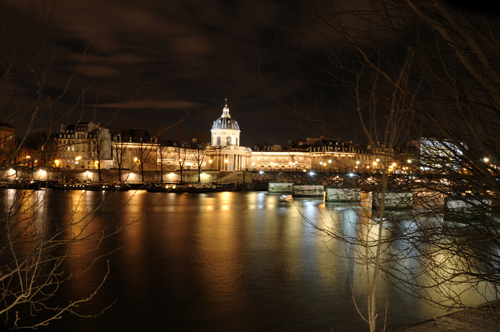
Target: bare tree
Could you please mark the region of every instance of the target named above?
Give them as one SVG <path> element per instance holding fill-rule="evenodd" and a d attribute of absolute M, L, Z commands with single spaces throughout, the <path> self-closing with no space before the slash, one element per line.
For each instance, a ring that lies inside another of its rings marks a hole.
<path fill-rule="evenodd" d="M 139 139 L 136 145 L 136 155 L 134 159 L 137 163 L 141 173 L 142 181 L 145 182 L 145 171 L 152 168 L 151 165 L 156 165 L 156 156 L 153 154 L 156 154 L 157 146 L 156 139 L 152 138 L 147 131 L 143 130 L 143 134 L 137 139 Z M 154 157 L 154 161 L 150 160 Z M 154 150 L 156 153 L 152 154 Z"/>
<path fill-rule="evenodd" d="M 93 130 L 88 133 L 87 141 L 89 157 L 90 157 L 98 170 L 98 175 L 99 181 L 102 181 L 101 172 L 101 167 L 103 162 L 107 157 L 110 151 L 111 143 L 109 137 L 109 130 L 102 127 L 99 123 L 97 128 Z"/>
<path fill-rule="evenodd" d="M 299 35 L 305 42 L 321 51 L 323 56 L 310 58 L 298 48 L 282 43 L 289 53 L 285 59 L 292 67 L 295 73 L 323 86 L 330 96 L 339 96 L 337 101 L 325 97 L 309 98 L 309 107 L 304 113 L 291 108 L 318 132 L 326 132 L 335 138 L 347 122 L 354 130 L 350 134 L 358 138 L 367 138 L 370 145 L 379 147 L 380 159 L 383 164 L 378 190 L 382 202 L 387 188 L 405 189 L 384 172 L 391 162 L 389 157 L 402 159 L 390 151 L 407 141 L 415 141 L 419 152 L 412 166 L 422 170 L 420 182 L 404 186 L 412 191 L 416 201 L 411 215 L 392 228 L 386 243 L 388 250 L 376 251 L 393 258 L 382 262 L 379 255 L 374 255 L 373 267 L 407 293 L 423 298 L 434 304 L 453 308 L 466 306 L 462 294 L 474 289 L 486 298 L 487 293 L 497 294 L 500 245 L 497 234 L 497 223 L 492 216 L 497 210 L 500 187 L 497 179 L 499 154 L 498 130 L 500 110 L 497 36 L 500 29 L 498 19 L 480 12 L 468 12 L 436 0 L 414 1 L 373 0 L 363 3 L 320 1 L 299 1 L 306 28 Z M 329 235 L 351 243 L 351 239 L 333 230 Z M 344 107 L 331 107 L 342 97 Z M 382 210 L 378 210 L 381 229 L 384 222 Z M 404 264 L 410 260 L 417 263 L 411 268 Z M 310 70 L 301 70 L 303 64 Z M 369 316 L 368 321 L 373 322 L 373 315 Z M 354 116 L 360 121 L 352 122 Z"/>
<path fill-rule="evenodd" d="M 183 147 L 181 143 L 178 143 L 179 145 L 177 149 L 177 157 L 180 173 L 180 182 L 182 185 L 183 181 L 183 172 L 184 164 L 186 163 L 187 155 L 187 149 L 184 147 Z M 184 150 L 184 152 L 181 151 Z"/>
<path fill-rule="evenodd" d="M 166 155 L 167 151 L 166 141 L 160 141 L 158 145 L 158 156 L 160 160 L 159 165 L 160 163 L 160 182 L 163 183 L 163 160 Z"/>
<path fill-rule="evenodd" d="M 201 182 L 201 174 L 202 166 L 204 161 L 205 155 L 204 150 L 200 144 L 196 144 L 196 149 L 195 162 L 197 166 L 198 174 L 198 182 Z"/>
<path fill-rule="evenodd" d="M 122 170 L 125 164 L 127 153 L 127 145 L 126 143 L 123 139 L 122 141 L 122 137 L 121 133 L 118 133 L 113 135 L 113 158 L 118 170 L 118 175 L 119 181 L 122 181 Z"/>
<path fill-rule="evenodd" d="M 47 207 L 47 191 L 29 191 L 20 186 L 15 190 L 1 193 L 0 208 L 0 255 L 2 259 L 0 265 L 0 317 L 2 321 L 2 329 L 36 328 L 47 325 L 67 314 L 89 317 L 102 313 L 106 308 L 97 309 L 94 314 L 79 310 L 79 305 L 92 299 L 105 282 L 107 274 L 103 275 L 97 286 L 84 297 L 62 302 L 58 295 L 64 282 L 77 279 L 98 261 L 95 250 L 99 247 L 103 240 L 119 231 L 120 225 L 99 226 L 95 221 L 96 213 L 106 202 L 102 201 L 91 211 L 81 212 L 80 205 L 86 197 L 76 197 L 67 215 L 54 215 Z M 5 168 L 0 169 L 1 180 L 10 178 L 11 169 L 23 169 L 23 157 L 29 153 L 30 159 L 41 160 L 54 154 L 53 127 L 60 125 L 59 121 L 82 103 L 80 98 L 62 115 L 53 112 L 52 105 L 68 94 L 67 90 L 75 75 L 71 75 L 59 95 L 47 94 L 45 83 L 51 63 L 44 63 L 41 73 L 37 65 L 44 48 L 51 24 L 51 7 L 43 7 L 43 3 L 33 5 L 28 18 L 14 7 L 0 3 L 0 87 L 1 101 L 0 122 L 15 129 L 16 143 L 3 160 Z M 30 85 L 29 97 L 18 95 L 20 88 L 20 75 L 28 72 L 32 74 L 33 80 Z M 43 131 L 47 133 L 36 146 L 29 139 Z M 40 123 L 41 118 L 52 120 L 47 126 Z"/>

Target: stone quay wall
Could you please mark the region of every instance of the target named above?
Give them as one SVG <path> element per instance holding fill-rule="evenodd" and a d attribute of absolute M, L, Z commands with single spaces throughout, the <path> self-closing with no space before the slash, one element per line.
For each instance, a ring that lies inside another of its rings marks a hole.
<path fill-rule="evenodd" d="M 0 178 L 2 181 L 17 180 L 32 180 L 61 182 L 76 182 L 99 181 L 98 170 L 78 169 L 69 169 L 42 167 L 35 167 L 33 168 L 23 167 L 14 169 L 4 169 L 0 170 Z M 201 172 L 200 181 L 208 183 L 215 182 L 252 182 L 253 172 L 237 171 L 217 171 L 207 170 Z M 142 183 L 142 176 L 140 171 L 122 170 L 121 181 L 131 183 Z M 181 182 L 181 171 L 163 171 L 163 183 L 177 183 Z M 101 180 L 107 182 L 119 181 L 119 174 L 118 170 L 101 170 Z M 182 170 L 182 182 L 198 182 L 198 170 Z M 144 171 L 144 182 L 148 183 L 155 182 L 161 182 L 161 176 L 160 171 Z"/>

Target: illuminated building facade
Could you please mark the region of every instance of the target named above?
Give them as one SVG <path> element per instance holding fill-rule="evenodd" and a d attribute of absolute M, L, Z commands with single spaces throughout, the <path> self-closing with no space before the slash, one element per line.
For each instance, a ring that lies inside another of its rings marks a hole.
<path fill-rule="evenodd" d="M 143 129 L 127 129 L 118 134 L 110 135 L 109 130 L 94 123 L 81 123 L 72 126 L 62 125 L 58 138 L 59 156 L 58 167 L 96 169 L 95 160 L 92 156 L 91 150 L 92 142 L 102 139 L 104 143 L 101 169 L 119 168 L 133 170 L 158 171 L 197 170 L 236 171 L 240 170 L 257 171 L 304 171 L 310 169 L 321 171 L 341 172 L 345 171 L 378 172 L 384 165 L 394 172 L 399 167 L 394 163 L 389 164 L 387 159 L 383 162 L 383 147 L 358 146 L 346 141 L 320 138 L 309 138 L 304 142 L 299 142 L 284 149 L 277 145 L 254 146 L 253 148 L 242 146 L 240 138 L 241 130 L 237 121 L 231 117 L 226 98 L 222 115 L 212 123 L 210 145 L 205 147 L 197 143 L 167 142 L 160 142 Z"/>
<path fill-rule="evenodd" d="M 108 169 L 112 167 L 111 140 L 109 129 L 102 127 L 100 123 L 86 122 L 80 122 L 74 125 L 61 124 L 61 128 L 57 138 L 57 158 L 54 162 L 56 167 L 75 169 L 97 169 L 96 157 L 98 153 L 101 162 L 101 169 Z"/>
<path fill-rule="evenodd" d="M 367 172 L 376 171 L 381 168 L 380 156 L 382 149 L 378 148 L 356 146 L 351 143 L 320 138 L 310 139 L 295 146 L 284 149 L 279 146 L 268 146 L 251 148 L 240 146 L 240 135 L 241 131 L 238 123 L 230 116 L 226 98 L 226 103 L 221 117 L 213 122 L 211 133 L 211 145 L 205 149 L 207 161 L 206 169 L 228 171 L 244 170 L 255 171 L 297 171 L 311 169 L 330 171 L 338 171 L 355 170 Z"/>
<path fill-rule="evenodd" d="M 15 135 L 16 129 L 8 124 L 0 122 L 0 165 L 5 165 L 12 156 L 14 150 L 15 144 Z"/>
<path fill-rule="evenodd" d="M 240 146 L 240 128 L 238 122 L 231 118 L 227 104 L 227 98 L 224 109 L 220 118 L 214 121 L 211 130 L 211 146 L 208 146 L 205 151 L 206 158 L 208 159 L 208 165 L 207 169 L 213 170 L 232 171 L 249 169 L 251 162 L 251 148 Z"/>

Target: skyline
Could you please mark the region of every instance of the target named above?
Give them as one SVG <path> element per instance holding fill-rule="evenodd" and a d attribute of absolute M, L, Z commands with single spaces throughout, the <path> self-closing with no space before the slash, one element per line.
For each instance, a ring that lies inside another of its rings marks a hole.
<path fill-rule="evenodd" d="M 70 75 L 76 72 L 84 59 L 84 64 L 69 86 L 68 92 L 56 106 L 56 111 L 64 113 L 78 98 L 80 93 L 94 82 L 92 87 L 85 91 L 85 113 L 81 115 L 81 107 L 63 120 L 66 124 L 92 120 L 94 109 L 103 123 L 112 117 L 117 108 L 122 107 L 117 118 L 124 122 L 145 126 L 152 132 L 159 122 L 168 126 L 183 118 L 187 109 L 189 116 L 181 125 L 192 133 L 198 130 L 209 131 L 213 121 L 220 117 L 226 97 L 233 117 L 241 124 L 243 145 L 264 143 L 284 145 L 286 138 L 300 139 L 311 135 L 301 128 L 296 116 L 277 103 L 271 93 L 279 100 L 291 103 L 309 84 L 296 79 L 289 79 L 279 66 L 281 55 L 273 36 L 275 28 L 282 39 L 292 46 L 299 13 L 288 4 L 278 1 L 232 1 L 202 2 L 193 0 L 180 2 L 135 1 L 93 0 L 82 2 L 71 0 L 55 3 L 52 18 L 53 23 L 44 51 L 36 63 L 35 70 L 41 74 L 54 54 L 44 89 L 52 97 L 61 93 Z M 20 92 L 24 98 L 31 98 L 35 87 L 32 76 L 24 75 Z M 12 2 L 22 17 L 28 16 L 30 1 Z M 85 59 L 83 54 L 88 46 Z"/>
<path fill-rule="evenodd" d="M 167 127 L 184 118 L 186 109 L 190 115 L 181 124 L 192 135 L 199 130 L 209 133 L 212 123 L 221 115 L 225 97 L 232 115 L 242 126 L 241 144 L 247 146 L 264 143 L 285 145 L 287 139 L 303 139 L 322 135 L 333 138 L 331 134 L 315 131 L 309 124 L 302 127 L 297 115 L 278 103 L 276 99 L 307 114 L 314 105 L 309 103 L 303 95 L 319 99 L 329 106 L 330 115 L 352 110 L 348 91 L 335 90 L 297 76 L 308 72 L 300 61 L 289 56 L 281 46 L 321 61 L 321 52 L 300 41 L 317 38 L 319 32 L 307 28 L 301 18 L 300 9 L 293 4 L 280 1 L 223 0 L 210 2 L 191 0 L 180 2 L 141 1 L 89 0 L 84 3 L 74 0 L 69 0 L 47 7 L 53 23 L 42 53 L 34 67 L 34 72 L 39 78 L 50 63 L 44 90 L 45 95 L 53 99 L 62 93 L 69 78 L 77 71 L 66 94 L 52 109 L 57 116 L 66 112 L 85 89 L 85 107 L 80 107 L 60 121 L 68 124 L 80 121 L 98 121 L 106 125 L 120 107 L 116 122 L 125 123 L 127 127 L 145 127 L 154 134 L 160 123 Z M 37 83 L 30 72 L 20 75 L 19 94 L 23 99 L 33 98 Z M 22 22 L 29 21 L 30 0 L 10 1 Z M 350 140 L 354 137 L 339 132 L 338 137 Z M 9 99 L 0 95 L 0 104 L 6 105 Z M 366 5 L 365 0 L 354 4 L 361 8 Z M 166 138 L 172 138 L 173 131 L 169 130 Z M 477 7 L 491 9 L 480 2 Z"/>

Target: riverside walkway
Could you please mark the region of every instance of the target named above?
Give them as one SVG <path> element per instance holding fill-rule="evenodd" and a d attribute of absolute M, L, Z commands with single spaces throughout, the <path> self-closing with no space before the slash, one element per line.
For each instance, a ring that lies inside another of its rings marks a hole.
<path fill-rule="evenodd" d="M 393 332 L 453 332 L 500 332 L 500 300 L 497 300 L 476 308 L 472 308 L 466 309 L 420 323 L 404 328 L 392 331 Z"/>

